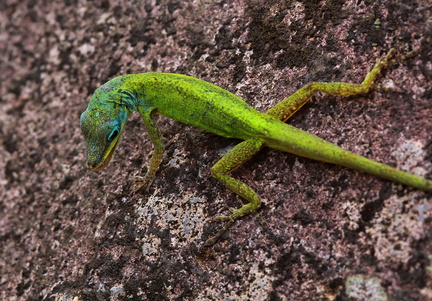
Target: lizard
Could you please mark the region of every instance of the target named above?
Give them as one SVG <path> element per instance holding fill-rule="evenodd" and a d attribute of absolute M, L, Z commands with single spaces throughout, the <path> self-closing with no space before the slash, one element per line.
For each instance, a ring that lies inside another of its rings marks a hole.
<path fill-rule="evenodd" d="M 225 226 L 215 236 L 208 239 L 204 245 L 209 246 L 215 243 L 219 236 L 231 223 L 244 216 L 256 213 L 262 204 L 258 194 L 250 187 L 229 174 L 248 160 L 264 147 L 268 147 L 308 158 L 351 168 L 428 192 L 432 192 L 432 181 L 397 169 L 352 153 L 307 132 L 284 123 L 319 91 L 334 96 L 350 96 L 366 94 L 375 87 L 375 83 L 383 69 L 393 62 L 413 56 L 414 52 L 408 54 L 397 59 L 393 59 L 395 51 L 393 47 L 382 60 L 378 59 L 373 69 L 369 71 L 361 84 L 342 82 L 314 82 L 307 84 L 271 108 L 265 113 L 255 110 L 239 97 L 222 88 L 203 80 L 182 74 L 153 72 L 121 75 L 110 80 L 95 90 L 86 110 L 81 114 L 80 121 L 81 130 L 85 139 L 87 164 L 88 168 L 99 171 L 107 167 L 117 147 L 128 116 L 137 111 L 141 116 L 154 148 L 145 176 L 136 178 L 141 182 L 133 189 L 132 194 L 152 182 L 163 158 L 164 148 L 161 136 L 155 124 L 154 116 L 160 114 L 186 124 L 194 126 L 224 137 L 244 140 L 229 151 L 211 168 L 211 175 L 247 202 L 237 209 L 228 208 L 232 214 L 217 217 L 213 220 L 226 222 Z"/>

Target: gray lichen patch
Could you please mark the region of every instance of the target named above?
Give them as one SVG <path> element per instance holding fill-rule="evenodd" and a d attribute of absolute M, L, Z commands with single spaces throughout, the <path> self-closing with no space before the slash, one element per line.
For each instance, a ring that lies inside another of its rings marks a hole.
<path fill-rule="evenodd" d="M 401 197 L 393 196 L 384 202 L 384 206 L 379 216 L 372 221 L 372 226 L 366 230 L 368 237 L 367 239 L 372 239 L 374 248 L 374 253 L 378 260 L 384 260 L 400 264 L 408 264 L 413 255 L 410 246 L 414 244 L 418 241 L 425 238 L 428 234 L 424 225 L 432 218 L 431 203 L 426 201 L 421 203 L 413 202 L 417 199 L 421 197 L 419 192 L 413 192 Z"/>
<path fill-rule="evenodd" d="M 345 282 L 345 291 L 346 295 L 354 301 L 372 301 L 370 300 L 379 301 L 387 301 L 388 299 L 387 295 L 384 288 L 381 285 L 380 281 L 377 277 L 361 275 L 352 275 L 347 278 Z"/>
<path fill-rule="evenodd" d="M 151 225 L 150 228 L 142 228 L 148 234 L 143 241 L 143 254 L 147 256 L 155 253 L 159 245 L 157 242 L 153 242 L 152 235 L 153 228 L 170 231 L 170 244 L 177 249 L 181 245 L 188 244 L 192 242 L 200 243 L 204 224 L 205 224 L 205 215 L 206 201 L 193 195 L 184 195 L 181 200 L 175 195 L 171 195 L 167 197 L 161 197 L 160 191 L 156 190 L 147 200 L 139 199 L 135 205 L 137 217 L 136 224 L 139 228 L 145 225 Z"/>

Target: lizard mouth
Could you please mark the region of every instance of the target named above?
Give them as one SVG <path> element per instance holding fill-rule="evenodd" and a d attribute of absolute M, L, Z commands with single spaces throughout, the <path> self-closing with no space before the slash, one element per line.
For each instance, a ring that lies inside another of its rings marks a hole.
<path fill-rule="evenodd" d="M 94 168 L 91 168 L 95 171 L 100 171 L 107 167 L 109 164 L 111 160 L 118 143 L 119 139 L 117 138 L 114 144 L 111 148 L 108 154 L 102 162 L 102 163 Z"/>

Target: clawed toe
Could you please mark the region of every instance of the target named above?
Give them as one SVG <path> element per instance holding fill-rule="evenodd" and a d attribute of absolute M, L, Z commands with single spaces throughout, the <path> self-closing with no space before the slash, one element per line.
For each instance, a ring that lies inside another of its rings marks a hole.
<path fill-rule="evenodd" d="M 143 182 L 145 181 L 145 177 L 139 176 L 132 176 L 134 177 L 130 177 L 129 179 L 137 182 Z"/>
<path fill-rule="evenodd" d="M 225 209 L 226 209 L 232 213 L 234 214 L 234 213 L 238 210 L 232 207 L 226 206 L 228 205 L 224 205 Z"/>
<path fill-rule="evenodd" d="M 146 183 L 142 183 L 137 185 L 131 190 L 130 194 L 133 194 L 140 190 L 145 184 Z"/>
<path fill-rule="evenodd" d="M 213 218 L 209 221 L 216 222 L 222 222 L 227 221 L 234 222 L 235 220 L 236 219 L 232 216 L 236 216 L 235 215 L 238 210 L 238 209 L 233 208 L 226 205 L 224 205 L 225 209 L 226 209 L 232 213 L 232 215 L 226 216 L 218 216 L 214 218 Z"/>
<path fill-rule="evenodd" d="M 216 217 L 211 219 L 210 221 L 215 222 L 233 221 L 232 216 L 218 216 Z"/>
<path fill-rule="evenodd" d="M 220 237 L 228 228 L 234 221 L 231 216 L 221 216 L 217 218 L 227 218 L 228 220 L 228 221 L 217 233 L 217 234 L 211 237 L 205 241 L 204 246 L 204 247 L 208 247 L 214 245 Z"/>

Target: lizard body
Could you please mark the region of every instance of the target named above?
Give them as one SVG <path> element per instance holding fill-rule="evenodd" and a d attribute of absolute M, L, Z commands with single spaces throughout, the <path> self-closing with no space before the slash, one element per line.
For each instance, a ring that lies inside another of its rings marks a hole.
<path fill-rule="evenodd" d="M 148 73 L 124 75 L 114 78 L 97 89 L 91 99 L 87 109 L 81 116 L 81 127 L 87 146 L 87 164 L 91 169 L 100 170 L 108 165 L 117 146 L 127 118 L 134 111 L 139 111 L 154 147 L 154 151 L 146 174 L 134 191 L 139 189 L 152 181 L 163 157 L 164 147 L 159 133 L 154 124 L 153 115 L 160 114 L 186 124 L 201 128 L 218 135 L 230 138 L 236 138 L 244 140 L 225 155 L 212 168 L 212 175 L 234 192 L 249 202 L 238 209 L 230 209 L 233 215 L 218 217 L 217 220 L 227 220 L 229 224 L 243 216 L 254 213 L 259 209 L 261 203 L 259 197 L 249 186 L 231 177 L 229 173 L 247 161 L 264 146 L 325 162 L 337 164 L 352 168 L 426 191 L 432 191 L 432 181 L 413 175 L 344 150 L 320 138 L 285 123 L 288 119 L 316 93 L 321 92 L 337 96 L 348 96 L 368 93 L 372 89 L 375 81 L 382 69 L 388 65 L 395 50 L 391 50 L 385 59 L 378 62 L 368 74 L 362 84 L 340 83 L 310 83 L 276 105 L 265 113 L 260 112 L 251 107 L 239 97 L 219 87 L 205 81 L 185 75 L 166 73 Z M 212 245 L 220 234 L 206 241 L 206 245 Z"/>

